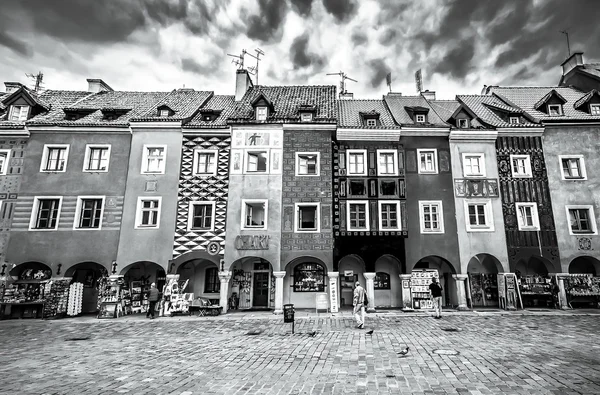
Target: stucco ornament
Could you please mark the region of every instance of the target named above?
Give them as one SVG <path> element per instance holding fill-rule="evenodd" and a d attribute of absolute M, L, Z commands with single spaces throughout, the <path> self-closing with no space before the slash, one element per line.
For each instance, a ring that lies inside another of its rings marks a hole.
<path fill-rule="evenodd" d="M 582 238 L 578 238 L 578 246 L 579 250 L 592 250 L 592 247 L 591 238 L 585 237 L 580 237 Z"/>

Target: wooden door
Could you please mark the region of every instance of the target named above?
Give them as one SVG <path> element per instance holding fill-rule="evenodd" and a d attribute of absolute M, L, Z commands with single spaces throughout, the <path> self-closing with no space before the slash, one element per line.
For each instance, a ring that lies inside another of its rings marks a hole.
<path fill-rule="evenodd" d="M 268 307 L 269 291 L 269 272 L 254 272 L 253 291 L 253 307 Z"/>

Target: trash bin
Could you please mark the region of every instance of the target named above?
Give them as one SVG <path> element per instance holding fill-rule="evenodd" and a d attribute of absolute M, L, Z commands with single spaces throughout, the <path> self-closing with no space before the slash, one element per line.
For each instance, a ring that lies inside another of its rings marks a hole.
<path fill-rule="evenodd" d="M 285 323 L 293 323 L 294 321 L 294 316 L 295 312 L 293 304 L 284 304 L 283 308 L 284 322 Z"/>

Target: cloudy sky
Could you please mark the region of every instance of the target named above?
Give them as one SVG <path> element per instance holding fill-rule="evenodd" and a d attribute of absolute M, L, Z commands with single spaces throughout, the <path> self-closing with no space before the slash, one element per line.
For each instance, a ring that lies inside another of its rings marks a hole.
<path fill-rule="evenodd" d="M 560 31 L 568 29 L 572 50 L 584 50 L 586 61 L 600 61 L 599 1 L 533 0 L 489 1 L 468 0 L 424 1 L 374 0 L 230 0 L 105 0 L 21 0 L 3 2 L 0 12 L 0 81 L 29 82 L 24 73 L 44 72 L 45 88 L 87 90 L 86 78 L 102 78 L 116 90 L 169 90 L 183 86 L 233 95 L 235 67 L 226 53 L 238 54 L 244 49 L 252 53 L 259 47 L 266 53 L 259 72 L 259 84 L 339 84 L 339 78 L 325 74 L 342 71 L 359 82 L 348 82 L 348 89 L 358 98 L 377 98 L 388 91 L 384 77 L 391 71 L 393 91 L 415 94 L 414 72 L 423 69 L 425 89 L 438 91 L 438 98 L 450 99 L 459 94 L 480 92 L 484 84 L 519 85 L 556 85 L 560 76 L 560 64 L 567 56 L 566 38 Z M 255 61 L 247 56 L 246 65 L 255 65 Z"/>

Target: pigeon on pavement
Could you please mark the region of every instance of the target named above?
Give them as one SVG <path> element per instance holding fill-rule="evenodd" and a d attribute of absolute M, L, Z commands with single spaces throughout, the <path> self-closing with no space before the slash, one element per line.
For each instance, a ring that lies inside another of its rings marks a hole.
<path fill-rule="evenodd" d="M 372 335 L 374 331 L 373 329 L 370 330 L 365 333 L 368 335 Z"/>
<path fill-rule="evenodd" d="M 397 353 L 398 354 L 403 356 L 407 354 L 409 350 L 409 347 L 408 346 L 404 348 L 404 349 Z"/>
<path fill-rule="evenodd" d="M 308 335 L 312 337 L 313 337 L 315 336 L 317 332 L 315 331 L 311 331 L 313 332 L 309 332 Z"/>

